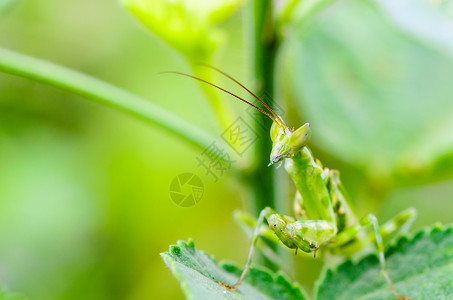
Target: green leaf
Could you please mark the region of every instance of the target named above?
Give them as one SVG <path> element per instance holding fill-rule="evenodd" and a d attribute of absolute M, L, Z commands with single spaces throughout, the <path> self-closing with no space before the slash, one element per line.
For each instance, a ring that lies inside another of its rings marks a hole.
<path fill-rule="evenodd" d="M 432 228 L 420 231 L 411 238 L 404 237 L 400 239 L 396 245 L 391 247 L 386 251 L 387 269 L 396 289 L 401 294 L 416 299 L 453 299 L 453 226 L 446 227 L 436 226 Z M 371 255 L 356 263 L 348 261 L 339 266 L 336 270 L 326 269 L 317 290 L 317 300 L 330 299 L 395 299 L 381 274 L 378 259 L 375 255 Z"/>
<path fill-rule="evenodd" d="M 295 102 L 305 121 L 312 124 L 313 144 L 333 156 L 376 177 L 387 178 L 394 174 L 422 174 L 441 157 L 448 157 L 453 151 L 453 102 L 451 98 L 453 87 L 450 83 L 453 73 L 453 61 L 451 57 L 434 49 L 431 45 L 421 44 L 420 39 L 410 39 L 388 23 L 387 18 L 366 0 L 339 1 L 301 27 L 294 28 L 297 32 L 284 47 L 282 58 L 284 66 L 281 78 L 285 94 L 290 96 L 289 101 Z"/>
<path fill-rule="evenodd" d="M 243 283 L 234 291 L 229 290 L 220 285 L 219 282 L 223 282 L 228 284 L 232 284 L 237 280 L 242 270 L 231 264 L 219 264 L 214 259 L 203 252 L 196 249 L 193 241 L 189 240 L 188 242 L 178 241 L 177 245 L 171 245 L 169 251 L 161 254 L 165 262 L 171 269 L 174 275 L 180 282 L 187 299 L 207 300 L 216 299 L 279 299 L 284 300 L 288 299 L 301 300 L 306 299 L 302 291 L 297 285 L 290 283 L 286 277 L 281 273 L 275 274 L 270 274 L 269 272 L 259 268 L 252 268 L 247 275 Z"/>
<path fill-rule="evenodd" d="M 417 38 L 424 43 L 444 52 L 453 57 L 453 41 L 451 38 L 451 24 L 449 16 L 447 14 L 452 12 L 448 9 L 451 4 L 446 1 L 435 3 L 429 3 L 418 0 L 413 1 L 397 0 L 372 0 L 372 3 L 382 11 L 387 17 L 387 19 L 409 36 Z M 439 6 L 443 5 L 446 7 L 439 7 L 436 10 L 434 5 Z"/>

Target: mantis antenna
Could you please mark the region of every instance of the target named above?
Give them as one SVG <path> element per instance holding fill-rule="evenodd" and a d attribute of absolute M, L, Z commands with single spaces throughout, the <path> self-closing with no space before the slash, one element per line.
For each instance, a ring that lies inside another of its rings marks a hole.
<path fill-rule="evenodd" d="M 237 80 L 225 72 L 215 67 L 208 64 L 202 63 L 198 64 L 210 68 L 220 73 L 228 78 L 233 81 L 244 89 L 256 99 L 265 107 L 267 108 L 269 112 L 271 112 L 274 117 L 279 121 L 280 125 L 284 128 L 286 128 L 286 126 L 283 121 L 270 107 L 255 94 Z"/>
<path fill-rule="evenodd" d="M 253 104 L 229 91 L 218 86 L 212 83 L 198 77 L 188 74 L 180 72 L 170 71 L 166 71 L 168 72 L 160 72 L 160 74 L 164 74 L 169 73 L 177 74 L 189 77 L 200 81 L 210 85 L 222 91 L 231 95 L 244 102 L 258 110 L 262 113 L 269 117 L 272 120 L 277 123 L 278 123 L 274 117 L 273 117 L 268 113 L 259 108 Z"/>

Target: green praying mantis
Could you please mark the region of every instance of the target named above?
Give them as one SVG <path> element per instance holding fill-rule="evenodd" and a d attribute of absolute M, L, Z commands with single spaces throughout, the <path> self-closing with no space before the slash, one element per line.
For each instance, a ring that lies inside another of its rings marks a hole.
<path fill-rule="evenodd" d="M 376 243 L 381 271 L 392 293 L 399 299 L 410 299 L 398 293 L 387 271 L 382 237 L 408 229 L 416 216 L 416 211 L 413 207 L 405 210 L 383 225 L 379 225 L 377 218 L 372 213 L 362 218 L 358 218 L 352 208 L 350 199 L 340 179 L 339 171 L 324 167 L 319 160 L 314 157 L 308 146 L 311 136 L 311 129 L 308 122 L 296 129 L 287 126 L 281 117 L 277 114 L 257 96 L 235 79 L 217 68 L 207 65 L 230 79 L 243 88 L 266 108 L 267 112 L 242 98 L 208 81 L 188 74 L 177 72 L 170 72 L 190 77 L 210 85 L 241 100 L 267 116 L 273 121 L 270 131 L 270 137 L 273 143 L 269 166 L 276 164 L 282 164 L 294 183 L 297 191 L 294 201 L 295 217 L 279 214 L 270 207 L 264 208 L 260 213 L 253 232 L 251 245 L 246 263 L 242 273 L 237 281 L 233 284 L 219 283 L 229 290 L 234 290 L 240 286 L 251 266 L 252 259 L 257 243 L 262 231 L 262 224 L 266 219 L 271 231 L 277 236 L 279 241 L 289 249 L 294 249 L 296 254 L 298 250 L 316 255 L 318 251 L 335 255 L 350 256 L 364 247 L 374 242 Z M 368 234 L 363 230 L 372 227 L 372 233 Z"/>

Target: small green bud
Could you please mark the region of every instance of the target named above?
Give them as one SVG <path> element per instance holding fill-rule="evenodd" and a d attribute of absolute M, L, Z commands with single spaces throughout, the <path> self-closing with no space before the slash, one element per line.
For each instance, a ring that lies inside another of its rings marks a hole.
<path fill-rule="evenodd" d="M 224 39 L 224 33 L 214 26 L 228 17 L 236 10 L 243 0 L 196 0 L 192 1 L 182 0 L 121 0 L 122 4 L 151 31 L 170 45 L 186 56 L 195 61 L 208 61 L 218 46 Z"/>

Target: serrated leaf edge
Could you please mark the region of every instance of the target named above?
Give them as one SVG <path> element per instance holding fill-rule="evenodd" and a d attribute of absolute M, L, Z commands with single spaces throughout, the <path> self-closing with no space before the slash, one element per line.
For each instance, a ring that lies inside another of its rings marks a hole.
<path fill-rule="evenodd" d="M 389 245 L 385 250 L 385 258 L 389 257 L 395 253 L 398 249 L 402 247 L 403 243 L 408 243 L 413 244 L 417 241 L 425 237 L 431 236 L 434 232 L 442 232 L 446 233 L 453 230 L 453 224 L 448 224 L 444 225 L 441 223 L 436 223 L 433 225 L 427 226 L 413 233 L 408 233 L 401 236 L 396 240 Z M 317 299 L 320 287 L 327 277 L 334 275 L 338 272 L 339 269 L 349 265 L 357 266 L 362 262 L 370 259 L 374 259 L 378 260 L 378 256 L 374 253 L 365 256 L 356 261 L 349 259 L 344 261 L 333 268 L 325 266 L 321 272 L 321 274 L 315 283 L 313 297 Z"/>
<path fill-rule="evenodd" d="M 307 298 L 307 293 L 299 283 L 295 281 L 290 280 L 288 275 L 282 271 L 273 272 L 269 269 L 262 266 L 253 266 L 251 269 L 256 272 L 259 272 L 263 274 L 269 274 L 272 279 L 272 283 L 277 284 L 279 279 L 283 280 L 284 284 L 286 284 L 293 290 L 297 290 L 301 296 Z M 230 273 L 235 274 L 237 270 L 239 272 L 242 272 L 243 269 L 235 262 L 227 260 L 221 260 L 218 264 L 222 269 Z M 230 267 L 233 266 L 236 270 L 232 271 L 226 269 L 226 267 Z M 244 279 L 244 281 L 247 281 L 247 275 Z"/>
<path fill-rule="evenodd" d="M 234 274 L 237 272 L 242 272 L 242 268 L 238 266 L 238 264 L 232 261 L 225 260 L 219 261 L 212 255 L 196 248 L 195 243 L 191 237 L 187 241 L 179 240 L 175 244 L 170 245 L 168 251 L 160 253 L 160 255 L 180 283 L 182 289 L 187 299 L 191 299 L 195 300 L 188 286 L 185 282 L 184 277 L 178 272 L 174 258 L 171 257 L 171 253 L 176 249 L 180 249 L 186 246 L 205 255 L 220 268 L 229 273 Z M 289 286 L 293 292 L 304 297 L 300 299 L 308 299 L 306 291 L 303 288 L 297 281 L 290 281 L 288 275 L 281 271 L 275 273 L 265 267 L 259 266 L 253 266 L 253 271 L 269 275 L 272 279 L 272 284 L 278 284 L 278 279 L 282 280 L 285 285 Z M 225 266 L 232 266 L 237 270 L 227 270 Z M 197 271 L 199 273 L 203 276 L 206 277 L 205 275 Z M 247 281 L 247 275 L 244 280 Z"/>
<path fill-rule="evenodd" d="M 173 252 L 175 248 L 181 249 L 181 244 L 185 243 L 185 244 L 191 248 L 195 247 L 193 240 L 190 237 L 187 242 L 180 240 L 177 241 L 177 244 L 170 245 L 168 251 L 160 253 L 160 255 L 164 261 L 166 265 L 170 268 L 172 273 L 177 279 L 180 284 L 182 290 L 187 299 L 195 300 L 194 297 L 191 292 L 190 289 L 184 279 L 184 278 L 179 272 L 174 260 L 171 256 L 172 250 Z"/>

